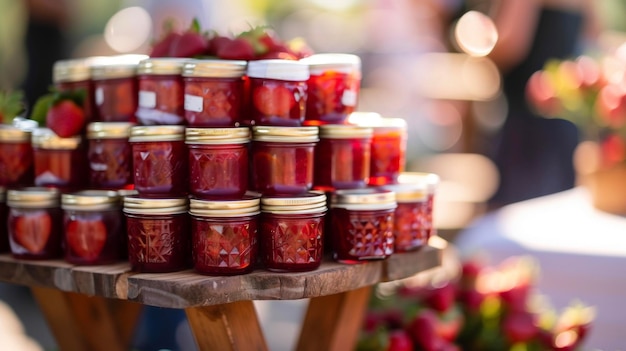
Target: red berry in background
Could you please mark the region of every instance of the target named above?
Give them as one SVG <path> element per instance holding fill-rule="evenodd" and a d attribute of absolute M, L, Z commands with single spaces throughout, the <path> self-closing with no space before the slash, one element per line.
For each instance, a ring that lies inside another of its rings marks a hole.
<path fill-rule="evenodd" d="M 626 144 L 620 135 L 612 134 L 604 138 L 600 143 L 601 154 L 602 158 L 602 162 L 604 166 L 611 166 L 621 162 L 626 158 Z"/>
<path fill-rule="evenodd" d="M 514 311 L 522 311 L 526 310 L 528 300 L 530 293 L 530 286 L 526 284 L 515 286 L 509 289 L 505 290 L 499 292 L 500 297 L 505 304 L 508 309 Z"/>
<path fill-rule="evenodd" d="M 461 329 L 465 320 L 465 318 L 459 306 L 455 304 L 454 306 L 450 308 L 444 313 L 439 315 L 439 320 L 436 326 L 436 330 L 438 335 L 445 340 L 451 342 L 455 340 Z"/>
<path fill-rule="evenodd" d="M 429 309 L 422 309 L 409 324 L 406 329 L 407 332 L 413 341 L 415 346 L 419 347 L 424 351 L 438 351 L 441 346 L 445 341 L 437 334 L 436 329 L 438 321 L 438 317 L 434 311 Z"/>
<path fill-rule="evenodd" d="M 444 312 L 448 310 L 454 303 L 456 296 L 456 288 L 453 283 L 447 281 L 444 285 L 432 288 L 425 300 L 426 305 L 440 312 Z"/>
<path fill-rule="evenodd" d="M 523 311 L 525 312 L 513 312 L 506 315 L 503 320 L 502 325 L 502 329 L 506 337 L 511 343 L 524 342 L 529 341 L 538 335 L 538 328 L 535 322 L 534 316 L 531 313 Z"/>
<path fill-rule="evenodd" d="M 239 60 L 251 60 L 255 58 L 255 52 L 253 47 L 251 43 L 247 40 L 243 38 L 235 38 L 235 39 L 222 43 L 220 47 L 216 51 L 217 56 L 222 59 Z"/>
<path fill-rule="evenodd" d="M 563 109 L 554 87 L 547 73 L 543 71 L 537 71 L 530 76 L 525 88 L 526 97 L 530 103 L 532 105 L 542 114 L 549 116 L 558 116 Z"/>
<path fill-rule="evenodd" d="M 227 44 L 232 41 L 234 40 L 230 38 L 225 36 L 221 36 L 216 34 L 216 35 L 212 36 L 208 41 L 207 54 L 210 55 L 217 56 L 218 51 L 223 50 L 222 48 Z"/>
<path fill-rule="evenodd" d="M 181 38 L 182 34 L 177 32 L 170 32 L 162 39 L 154 44 L 149 55 L 151 57 L 166 57 L 170 56 L 170 53 L 172 49 L 173 44 Z"/>
<path fill-rule="evenodd" d="M 473 313 L 477 313 L 480 311 L 480 307 L 486 296 L 479 292 L 475 289 L 466 289 L 468 290 L 463 290 L 458 293 L 458 299 L 466 308 L 468 312 Z"/>
<path fill-rule="evenodd" d="M 411 339 L 407 333 L 403 330 L 399 329 L 400 330 L 396 330 L 390 331 L 389 336 L 389 343 L 386 351 L 413 351 L 413 344 Z"/>
<path fill-rule="evenodd" d="M 83 109 L 77 105 L 73 100 L 61 100 L 49 108 L 46 117 L 46 126 L 51 129 L 54 133 L 63 138 L 71 137 L 79 134 L 85 126 L 85 117 Z"/>

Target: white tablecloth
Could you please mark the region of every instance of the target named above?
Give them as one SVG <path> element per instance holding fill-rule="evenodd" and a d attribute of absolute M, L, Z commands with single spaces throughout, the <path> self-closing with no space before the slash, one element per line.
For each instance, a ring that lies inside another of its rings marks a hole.
<path fill-rule="evenodd" d="M 540 265 L 540 276 L 536 286 L 540 293 L 546 295 L 553 306 L 560 311 L 575 299 L 596 307 L 596 316 L 591 333 L 585 345 L 585 350 L 599 349 L 605 351 L 626 350 L 626 218 L 598 211 L 591 204 L 589 193 L 585 188 L 579 187 L 571 190 L 510 205 L 479 219 L 459 235 L 455 242 L 464 258 L 477 253 L 486 254 L 495 265 L 511 255 L 532 255 Z"/>

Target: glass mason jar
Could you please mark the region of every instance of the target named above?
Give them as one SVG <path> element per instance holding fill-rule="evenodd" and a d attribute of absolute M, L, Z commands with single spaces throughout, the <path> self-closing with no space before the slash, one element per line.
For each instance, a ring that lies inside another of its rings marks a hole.
<path fill-rule="evenodd" d="M 348 263 L 355 263 L 365 260 L 371 260 L 384 259 L 394 253 L 394 211 L 397 205 L 395 199 L 395 193 L 391 191 L 370 188 L 366 189 L 338 190 L 331 194 L 330 224 L 329 228 L 332 238 L 332 244 L 333 258 L 339 262 Z"/>
<path fill-rule="evenodd" d="M 184 93 L 184 116 L 189 126 L 216 127 L 238 126 L 242 120 L 244 111 L 244 76 L 246 72 L 246 61 L 232 60 L 194 60 L 186 63 L 183 69 Z"/>
<path fill-rule="evenodd" d="M 0 186 L 12 187 L 27 186 L 33 185 L 34 181 L 34 159 L 31 141 L 31 132 L 15 127 L 7 125 L 0 125 Z"/>
<path fill-rule="evenodd" d="M 198 273 L 214 275 L 230 275 L 247 273 L 253 270 L 257 261 L 258 241 L 258 230 L 259 198 L 250 196 L 237 200 L 203 200 L 191 198 L 189 213 L 191 217 L 192 253 L 194 268 Z"/>
<path fill-rule="evenodd" d="M 189 154 L 188 158 L 189 172 L 189 192 L 197 197 L 207 199 L 226 198 L 237 199 L 244 195 L 248 187 L 248 176 L 250 132 L 248 127 L 240 128 L 186 128 L 186 142 Z"/>
<path fill-rule="evenodd" d="M 67 59 L 56 61 L 53 66 L 53 84 L 56 89 L 63 92 L 68 91 L 84 93 L 83 108 L 85 115 L 85 119 L 88 123 L 94 120 L 94 108 L 95 104 L 93 83 L 91 79 L 91 75 L 90 66 L 105 59 L 104 57 L 90 57 L 86 58 Z"/>
<path fill-rule="evenodd" d="M 396 194 L 397 207 L 394 213 L 394 252 L 409 252 L 420 248 L 426 244 L 429 236 L 429 229 L 427 226 L 428 196 L 426 183 L 405 183 L 381 186 L 384 189 L 392 191 Z"/>
<path fill-rule="evenodd" d="M 312 189 L 313 182 L 314 148 L 318 140 L 318 127 L 287 127 L 265 126 L 253 126 L 252 162 L 251 177 L 253 181 L 253 189 L 263 194 L 302 194 Z"/>
<path fill-rule="evenodd" d="M 33 131 L 32 138 L 32 143 L 34 155 L 34 162 L 35 178 L 34 182 L 36 186 L 55 187 L 59 188 L 64 191 L 78 190 L 84 188 L 88 181 L 88 171 L 87 148 L 81 137 L 79 136 L 64 138 L 59 137 L 49 129 L 45 128 L 39 128 Z"/>
<path fill-rule="evenodd" d="M 7 227 L 8 209 L 6 201 L 6 194 L 7 190 L 4 186 L 0 186 L 0 253 L 2 253 L 10 251 L 9 236 L 7 231 Z"/>
<path fill-rule="evenodd" d="M 96 190 L 86 190 L 78 192 L 61 195 L 61 206 L 63 213 L 65 252 L 65 261 L 80 265 L 96 265 L 113 263 L 123 258 L 123 237 L 126 229 L 122 227 L 121 197 L 116 191 Z"/>
<path fill-rule="evenodd" d="M 351 54 L 325 53 L 312 55 L 301 60 L 309 66 L 310 76 L 308 80 L 308 90 L 305 125 L 336 124 L 343 124 L 351 113 L 355 110 L 357 104 L 361 80 L 361 61 L 359 57 Z"/>
<path fill-rule="evenodd" d="M 134 60 L 128 59 L 123 59 L 122 56 L 113 56 L 99 62 L 94 63 L 91 67 L 90 73 L 94 88 L 94 121 L 105 122 L 136 122 L 135 114 L 138 104 L 138 83 L 136 77 L 138 62 L 139 57 L 147 58 L 147 56 L 138 55 Z"/>
<path fill-rule="evenodd" d="M 250 112 L 255 125 L 301 126 L 305 117 L 307 94 L 307 81 L 309 77 L 309 70 L 307 65 L 299 61 L 275 59 L 249 61 L 247 69 L 247 75 L 250 80 Z"/>
<path fill-rule="evenodd" d="M 143 198 L 133 195 L 124 197 L 124 206 L 123 210 L 127 220 L 128 251 L 129 260 L 132 270 L 140 272 L 151 272 L 155 273 L 176 271 L 189 268 L 190 262 L 190 231 L 187 198 Z"/>
<path fill-rule="evenodd" d="M 7 224 L 9 240 L 12 254 L 15 258 L 24 259 L 52 259 L 62 257 L 62 234 L 63 230 L 62 213 L 60 206 L 60 193 L 58 189 L 37 187 L 27 187 L 18 189 L 12 189 L 7 191 L 7 205 L 9 209 Z"/>
<path fill-rule="evenodd" d="M 314 174 L 314 189 L 329 191 L 336 189 L 348 189 L 363 188 L 367 186 L 369 177 L 370 168 L 372 129 L 363 127 L 346 125 L 328 125 L 319 126 L 320 140 L 315 149 Z"/>
<path fill-rule="evenodd" d="M 140 125 L 175 125 L 184 123 L 184 85 L 182 75 L 182 70 L 185 62 L 189 60 L 185 58 L 150 58 L 140 62 L 137 71 L 139 93 L 138 94 L 138 107 L 136 113 L 136 117 Z"/>
<path fill-rule="evenodd" d="M 90 123 L 87 127 L 89 172 L 90 185 L 95 188 L 102 189 L 111 189 L 115 190 L 133 185 L 132 150 L 129 142 L 130 130 L 134 124 L 127 122 L 96 122 Z"/>
<path fill-rule="evenodd" d="M 364 127 L 369 127 L 373 129 L 373 135 L 371 147 L 371 156 L 369 185 L 376 186 L 397 183 L 399 174 L 404 171 L 407 139 L 407 124 L 405 120 L 401 118 L 386 118 L 374 113 L 360 112 L 356 112 L 350 115 L 349 122 Z"/>
<path fill-rule="evenodd" d="M 426 196 L 427 200 L 424 219 L 424 227 L 426 228 L 427 236 L 427 240 L 432 236 L 436 234 L 436 229 L 433 220 L 433 209 L 436 192 L 440 179 L 438 175 L 432 173 L 414 172 L 402 172 L 398 178 L 399 184 L 426 184 Z"/>
<path fill-rule="evenodd" d="M 132 147 L 134 176 L 135 189 L 143 196 L 168 196 L 172 197 L 183 196 L 187 194 L 188 164 L 188 154 L 184 139 L 184 126 L 170 125 L 160 126 L 132 126 L 129 141 Z"/>
<path fill-rule="evenodd" d="M 286 272 L 307 271 L 313 270 L 319 267 L 323 258 L 324 236 L 324 222 L 327 209 L 326 204 L 326 196 L 322 193 L 310 192 L 302 195 L 285 197 L 281 196 L 261 197 L 261 223 L 260 227 L 261 261 L 265 268 L 272 271 Z"/>

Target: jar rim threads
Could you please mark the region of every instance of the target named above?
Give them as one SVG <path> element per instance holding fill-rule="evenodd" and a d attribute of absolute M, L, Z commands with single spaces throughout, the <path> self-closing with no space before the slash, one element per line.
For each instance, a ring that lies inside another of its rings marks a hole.
<path fill-rule="evenodd" d="M 248 127 L 225 128 L 217 127 L 187 127 L 185 130 L 185 139 L 186 143 L 203 144 L 240 144 L 250 142 L 250 131 Z"/>
<path fill-rule="evenodd" d="M 7 191 L 7 205 L 11 207 L 38 208 L 50 208 L 59 206 L 61 194 L 59 190 L 55 188 L 37 187 L 26 187 L 18 189 L 11 189 Z"/>
<path fill-rule="evenodd" d="M 258 196 L 253 196 L 247 195 L 243 199 L 233 200 L 210 200 L 194 198 L 190 198 L 189 214 L 197 216 L 222 217 L 229 217 L 252 216 L 260 213 L 260 200 Z"/>
<path fill-rule="evenodd" d="M 151 215 L 165 215 L 185 213 L 188 211 L 188 198 L 146 198 L 135 195 L 124 196 L 123 205 L 123 212 L 128 214 Z"/>
<path fill-rule="evenodd" d="M 132 126 L 130 132 L 129 142 L 138 142 L 161 141 L 173 141 L 184 140 L 185 127 L 181 125 L 152 125 L 148 126 Z"/>
<path fill-rule="evenodd" d="M 298 127 L 276 126 L 252 126 L 252 139 L 255 141 L 278 142 L 315 142 L 319 141 L 319 128 L 314 126 L 308 127 Z"/>
<path fill-rule="evenodd" d="M 121 197 L 118 192 L 110 190 L 84 190 L 82 191 L 61 195 L 61 208 L 65 210 L 103 210 L 116 208 L 121 205 Z"/>
<path fill-rule="evenodd" d="M 336 190 L 332 193 L 330 207 L 333 208 L 344 208 L 350 210 L 374 210 L 393 209 L 397 207 L 396 196 L 395 192 L 389 190 L 373 188 L 362 188 L 360 189 L 354 189 Z"/>
<path fill-rule="evenodd" d="M 183 77 L 200 77 L 223 78 L 235 78 L 244 76 L 246 74 L 247 62 L 243 60 L 227 60 L 205 59 L 199 59 L 197 60 L 190 60 L 185 63 L 183 67 L 182 74 Z"/>

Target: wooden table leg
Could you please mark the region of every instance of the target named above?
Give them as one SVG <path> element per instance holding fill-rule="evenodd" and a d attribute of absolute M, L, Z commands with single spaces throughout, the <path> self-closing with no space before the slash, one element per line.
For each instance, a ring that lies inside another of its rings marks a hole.
<path fill-rule="evenodd" d="M 360 289 L 332 295 L 313 298 L 310 301 L 302 328 L 297 347 L 298 351 L 317 351 L 321 350 L 338 351 L 353 350 L 357 340 L 372 290 L 372 285 Z"/>
<path fill-rule="evenodd" d="M 135 325 L 141 310 L 141 305 L 125 301 L 116 301 L 98 297 L 91 297 L 83 294 L 59 291 L 55 289 L 38 287 L 31 287 L 32 292 L 40 307 L 56 339 L 59 348 L 64 351 L 75 351 L 90 350 L 99 351 L 128 350 Z"/>
<path fill-rule="evenodd" d="M 212 306 L 206 306 L 190 308 L 186 308 L 186 314 L 191 328 L 195 337 L 199 350 L 222 350 L 226 351 L 249 350 L 267 351 L 267 347 L 263 333 L 258 320 L 255 308 L 252 301 L 241 301 L 231 303 Z"/>

